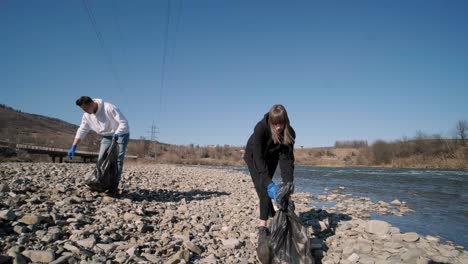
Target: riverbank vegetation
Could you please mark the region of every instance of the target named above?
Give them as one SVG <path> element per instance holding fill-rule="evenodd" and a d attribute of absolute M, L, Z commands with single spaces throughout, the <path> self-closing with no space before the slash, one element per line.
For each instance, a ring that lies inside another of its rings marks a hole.
<path fill-rule="evenodd" d="M 429 135 L 419 131 L 413 138 L 406 137 L 392 141 L 378 140 L 369 144 L 366 140 L 338 141 L 332 147 L 308 148 L 296 144 L 295 149 L 296 165 L 325 166 L 370 166 L 395 167 L 468 169 L 468 147 L 466 143 L 468 128 L 468 121 L 459 120 L 454 126 L 450 137 L 439 135 Z M 55 118 L 26 113 L 4 105 L 0 105 L 0 157 L 0 161 L 50 161 L 50 157 L 43 155 L 29 154 L 23 151 L 14 150 L 17 143 L 51 148 L 68 149 L 76 132 L 77 126 Z M 136 162 L 145 163 L 161 163 L 224 166 L 222 165 L 244 166 L 243 155 L 245 146 L 217 145 L 201 146 L 196 144 L 184 145 L 167 144 L 142 138 L 140 139 L 130 139 L 127 154 L 139 156 Z M 99 150 L 100 137 L 92 131 L 79 146 L 79 150 L 95 152 Z"/>

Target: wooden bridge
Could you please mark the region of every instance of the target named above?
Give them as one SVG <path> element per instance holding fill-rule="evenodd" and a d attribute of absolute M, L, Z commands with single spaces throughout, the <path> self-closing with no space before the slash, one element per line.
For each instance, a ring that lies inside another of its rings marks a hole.
<path fill-rule="evenodd" d="M 67 149 L 56 148 L 44 147 L 30 145 L 20 144 L 16 144 L 16 149 L 23 150 L 29 153 L 38 154 L 48 154 L 52 159 L 55 164 L 56 158 L 59 158 L 59 162 L 61 163 L 63 162 L 63 158 L 67 156 L 69 150 Z M 99 154 L 98 152 L 80 151 L 75 151 L 74 157 L 81 157 L 84 162 L 92 162 L 97 160 Z"/>
<path fill-rule="evenodd" d="M 62 163 L 64 157 L 67 157 L 68 149 L 55 148 L 45 147 L 23 144 L 13 144 L 9 143 L 8 146 L 18 150 L 22 150 L 34 154 L 44 154 L 48 155 L 52 158 L 52 162 L 56 163 L 55 162 L 57 157 L 60 163 Z M 99 152 L 81 151 L 77 150 L 75 153 L 74 157 L 80 157 L 85 162 L 96 162 L 99 155 Z M 138 156 L 130 155 L 126 155 L 125 158 L 128 159 L 136 159 Z"/>

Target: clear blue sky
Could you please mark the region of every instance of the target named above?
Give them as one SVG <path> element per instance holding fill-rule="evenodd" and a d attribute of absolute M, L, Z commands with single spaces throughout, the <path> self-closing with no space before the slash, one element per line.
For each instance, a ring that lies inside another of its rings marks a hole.
<path fill-rule="evenodd" d="M 297 135 L 297 146 L 315 147 L 333 145 L 336 140 L 396 140 L 405 136 L 414 137 L 418 131 L 452 137 L 456 121 L 468 119 L 468 1 L 248 1 L 188 0 L 154 1 L 21 1 L 5 0 L 0 2 L 0 102 L 22 111 L 54 117 L 76 124 L 80 123 L 82 111 L 73 104 L 79 96 L 85 95 L 106 100 L 120 107 L 129 120 L 131 128 L 131 138 L 150 137 L 150 128 L 154 120 L 160 131 L 158 136 L 161 141 L 176 144 L 245 144 L 255 125 L 274 103 L 280 103 L 286 106 Z"/>

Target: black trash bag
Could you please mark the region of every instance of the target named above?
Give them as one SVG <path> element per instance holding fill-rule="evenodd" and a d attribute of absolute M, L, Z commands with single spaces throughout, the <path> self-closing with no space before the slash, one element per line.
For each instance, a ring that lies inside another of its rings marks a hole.
<path fill-rule="evenodd" d="M 270 243 L 270 234 L 269 230 L 265 227 L 259 227 L 257 248 L 256 250 L 259 261 L 263 264 L 270 264 L 272 260 L 272 251 Z"/>
<path fill-rule="evenodd" d="M 102 157 L 98 161 L 96 167 L 93 171 L 86 175 L 85 179 L 85 183 L 89 186 L 92 191 L 103 192 L 111 188 L 117 184 L 118 164 L 118 159 L 119 147 L 118 143 L 113 140 L 111 144 Z"/>
<path fill-rule="evenodd" d="M 272 258 L 272 263 L 293 263 L 314 264 L 314 259 L 312 258 L 310 241 L 307 230 L 300 219 L 295 213 L 295 207 L 293 202 L 290 197 L 294 190 L 294 185 L 291 183 L 287 183 L 282 185 L 277 195 L 277 200 L 279 204 L 279 209 L 276 213 L 271 223 L 271 231 L 270 242 Z"/>

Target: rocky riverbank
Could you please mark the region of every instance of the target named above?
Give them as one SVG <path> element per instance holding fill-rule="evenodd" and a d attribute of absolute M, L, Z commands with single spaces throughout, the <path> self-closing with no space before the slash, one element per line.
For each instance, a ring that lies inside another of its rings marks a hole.
<path fill-rule="evenodd" d="M 125 191 L 119 199 L 89 191 L 83 181 L 83 176 L 95 166 L 88 164 L 16 163 L 0 163 L 0 263 L 182 263 L 258 263 L 255 251 L 256 244 L 257 200 L 249 175 L 236 171 L 203 167 L 164 165 L 129 165 L 125 168 L 122 187 Z M 317 263 L 468 263 L 468 254 L 463 247 L 441 243 L 438 238 L 411 233 L 401 233 L 398 229 L 383 221 L 369 220 L 369 213 L 374 212 L 398 215 L 403 215 L 411 209 L 398 200 L 373 202 L 365 198 L 352 197 L 339 190 L 334 190 L 323 196 L 314 196 L 304 193 L 296 193 L 293 197 L 297 213 L 308 227 L 311 238 L 313 254 Z M 334 205 L 328 208 L 321 205 L 326 201 Z"/>

